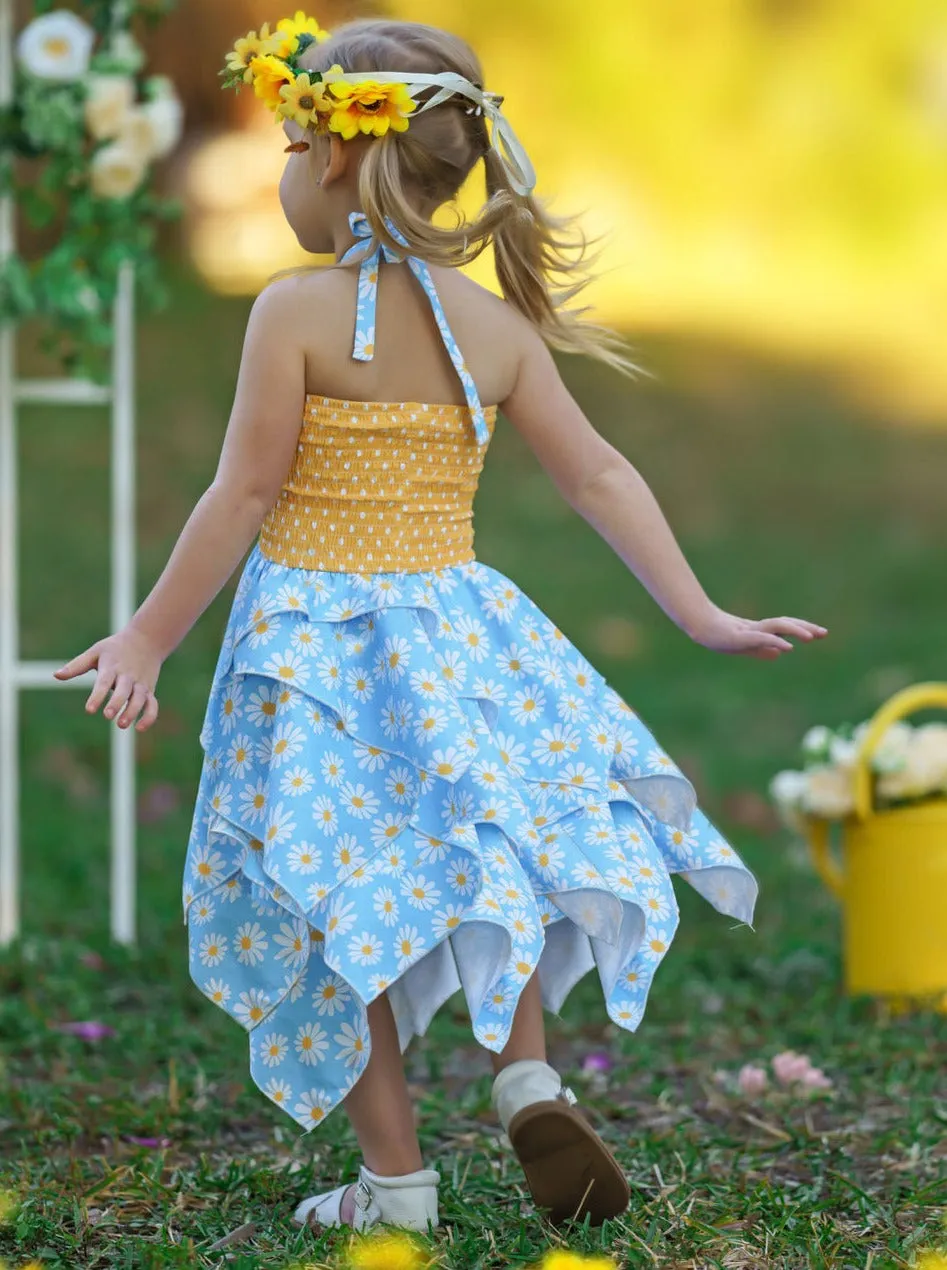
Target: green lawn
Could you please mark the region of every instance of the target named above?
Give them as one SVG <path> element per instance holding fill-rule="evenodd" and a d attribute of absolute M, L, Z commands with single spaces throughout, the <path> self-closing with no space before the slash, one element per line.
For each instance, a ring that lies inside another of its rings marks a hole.
<path fill-rule="evenodd" d="M 515 578 L 635 707 L 696 783 L 704 806 L 761 877 L 757 930 L 736 929 L 681 886 L 682 928 L 658 976 L 646 1018 L 635 1037 L 607 1025 L 595 983 L 584 981 L 552 1029 L 552 1055 L 594 1111 L 627 1167 L 635 1193 L 627 1219 L 565 1236 L 574 1249 L 612 1251 L 622 1266 L 896 1268 L 942 1240 L 947 1186 L 947 1016 L 890 1016 L 881 1005 L 841 996 L 838 912 L 810 871 L 802 848 L 775 824 L 764 795 L 771 774 L 794 762 L 796 741 L 810 723 L 858 720 L 907 681 L 947 677 L 944 508 L 947 432 L 914 433 L 856 415 L 827 376 L 688 341 L 641 339 L 639 353 L 659 378 L 631 388 L 607 372 L 571 364 L 567 373 L 595 423 L 647 475 L 713 599 L 750 617 L 791 613 L 827 624 L 829 640 L 771 664 L 718 656 L 687 643 L 590 529 L 565 505 L 509 426 L 498 427 L 478 501 L 477 555 Z M 0 1257 L 82 1269 L 229 1265 L 236 1270 L 332 1263 L 339 1237 L 298 1234 L 288 1220 L 296 1199 L 349 1174 L 358 1157 L 341 1115 L 325 1133 L 304 1137 L 249 1084 L 245 1036 L 189 984 L 177 896 L 199 759 L 197 735 L 229 600 L 222 595 L 163 673 L 161 724 L 140 741 L 140 951 L 112 950 L 107 942 L 107 725 L 83 716 L 80 693 L 33 693 L 24 701 L 24 941 L 0 957 L 0 1182 L 23 1200 L 0 1234 Z M 247 303 L 210 298 L 181 277 L 171 310 L 143 325 L 141 345 L 141 584 L 155 578 L 190 507 L 213 472 L 234 381 Z M 35 409 L 23 416 L 24 653 L 64 659 L 106 632 L 107 429 L 101 416 Z M 489 1113 L 488 1057 L 473 1044 L 459 1005 L 409 1051 L 427 1157 L 443 1170 L 446 1231 L 439 1244 L 445 1267 L 526 1267 L 559 1237 L 532 1213 Z M 835 1082 L 831 1093 L 809 1102 L 774 1094 L 752 1105 L 729 1094 L 715 1076 L 790 1048 L 805 1051 Z M 55 1031 L 55 1022 L 89 1019 L 110 1024 L 116 1035 L 93 1045 Z M 609 1050 L 616 1062 L 605 1089 L 589 1086 L 579 1067 L 589 1050 Z M 898 939 L 912 915 L 894 912 L 878 939 Z"/>

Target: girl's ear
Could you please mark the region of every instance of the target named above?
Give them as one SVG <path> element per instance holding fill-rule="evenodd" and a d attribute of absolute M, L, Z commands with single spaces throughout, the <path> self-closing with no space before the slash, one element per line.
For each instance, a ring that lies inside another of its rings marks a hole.
<path fill-rule="evenodd" d="M 322 187 L 328 186 L 342 178 L 346 174 L 349 164 L 349 153 L 345 143 L 338 133 L 329 133 L 329 147 L 328 158 L 319 182 Z"/>

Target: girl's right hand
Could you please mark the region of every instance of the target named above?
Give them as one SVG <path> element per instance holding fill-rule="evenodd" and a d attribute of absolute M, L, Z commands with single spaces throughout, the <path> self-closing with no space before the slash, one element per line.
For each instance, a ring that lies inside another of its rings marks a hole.
<path fill-rule="evenodd" d="M 87 713 L 96 714 L 111 689 L 112 695 L 103 713 L 108 720 L 117 717 L 117 726 L 126 730 L 138 718 L 136 730 L 143 733 L 157 721 L 159 706 L 154 693 L 163 659 L 148 637 L 141 631 L 127 627 L 115 634 L 97 642 L 55 672 L 55 678 L 63 682 L 97 668 L 96 682 L 86 705 Z"/>
<path fill-rule="evenodd" d="M 773 660 L 785 652 L 793 651 L 794 646 L 787 637 L 792 637 L 807 642 L 825 637 L 828 632 L 826 628 L 806 620 L 788 617 L 755 620 L 742 618 L 724 611 L 714 606 L 697 628 L 689 632 L 694 641 L 714 651 L 752 656 L 760 659 Z"/>

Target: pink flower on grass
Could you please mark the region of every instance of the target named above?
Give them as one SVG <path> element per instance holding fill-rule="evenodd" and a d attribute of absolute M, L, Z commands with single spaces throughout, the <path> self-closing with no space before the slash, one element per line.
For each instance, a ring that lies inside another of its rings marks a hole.
<path fill-rule="evenodd" d="M 812 1091 L 832 1088 L 832 1083 L 822 1070 L 813 1066 L 807 1056 L 790 1051 L 784 1051 L 772 1059 L 772 1067 L 778 1081 L 785 1086 L 795 1086 Z"/>
<path fill-rule="evenodd" d="M 97 1021 L 73 1021 L 62 1023 L 54 1024 L 55 1029 L 66 1034 L 72 1035 L 89 1042 L 95 1042 L 115 1035 L 114 1029 L 109 1026 Z"/>
<path fill-rule="evenodd" d="M 798 1054 L 793 1051 L 785 1051 L 775 1056 L 772 1061 L 772 1068 L 777 1080 L 783 1085 L 791 1085 L 802 1081 L 811 1066 L 807 1056 Z"/>
<path fill-rule="evenodd" d="M 609 1055 L 603 1052 L 592 1052 L 584 1057 L 581 1070 L 585 1073 L 606 1073 L 610 1071 L 614 1065 L 613 1061 Z"/>
<path fill-rule="evenodd" d="M 750 1064 L 746 1064 L 741 1068 L 737 1078 L 737 1083 L 740 1093 L 748 1097 L 758 1096 L 766 1089 L 768 1082 L 766 1071 L 761 1067 Z"/>

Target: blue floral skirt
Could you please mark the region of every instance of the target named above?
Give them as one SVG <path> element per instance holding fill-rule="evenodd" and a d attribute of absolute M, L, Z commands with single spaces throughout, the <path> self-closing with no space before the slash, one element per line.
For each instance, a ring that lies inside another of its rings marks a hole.
<path fill-rule="evenodd" d="M 219 657 L 201 737 L 204 763 L 185 866 L 184 897 L 192 976 L 202 991 L 249 1031 L 251 1075 L 263 1091 L 305 1128 L 315 1127 L 345 1097 L 369 1061 L 366 1004 L 387 991 L 404 1047 L 456 990 L 464 991 L 477 1041 L 492 1051 L 503 1050 L 523 985 L 537 973 L 545 1006 L 556 1013 L 579 978 L 596 968 L 610 1019 L 630 1031 L 640 1022 L 654 973 L 672 941 L 679 915 L 669 874 L 679 873 L 719 911 L 750 924 L 757 893 L 756 879 L 696 805 L 694 789 L 634 712 L 543 612 L 506 576 L 478 561 L 426 572 L 363 574 L 298 570 L 270 562 L 254 547 L 241 577 Z"/>

